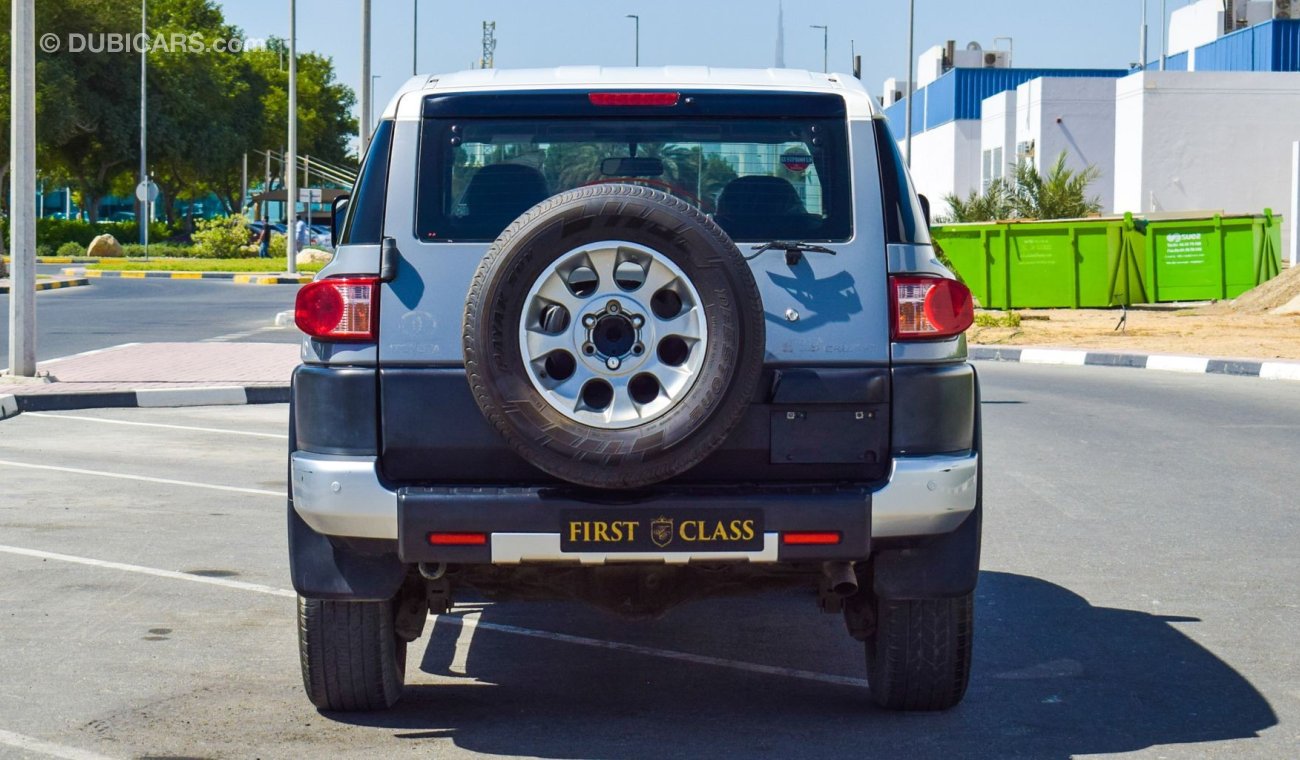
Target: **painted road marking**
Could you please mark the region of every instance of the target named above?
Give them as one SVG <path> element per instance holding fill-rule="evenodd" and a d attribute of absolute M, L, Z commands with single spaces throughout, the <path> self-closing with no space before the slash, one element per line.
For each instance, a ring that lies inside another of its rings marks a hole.
<path fill-rule="evenodd" d="M 1076 365 L 1081 366 L 1085 364 L 1087 351 L 1044 349 L 1034 349 L 1026 348 L 1021 351 L 1020 358 L 1020 363 L 1033 364 L 1066 365 Z"/>
<path fill-rule="evenodd" d="M 1145 369 L 1193 373 L 1205 373 L 1210 359 L 1201 357 L 1187 356 L 1151 355 L 1147 358 Z"/>
<path fill-rule="evenodd" d="M 868 682 L 863 679 L 761 664 L 572 635 L 502 624 L 481 622 L 471 617 L 479 611 L 466 612 L 464 617 L 456 615 L 430 615 L 432 619 L 474 629 L 653 657 L 681 662 L 718 667 L 762 675 L 773 675 L 829 684 L 865 688 Z M 176 580 L 188 581 L 288 598 L 297 597 L 294 591 L 257 584 L 188 574 L 179 572 L 1 545 L 0 552 L 49 560 L 55 560 Z M 457 643 L 457 654 L 451 666 L 463 668 L 460 648 L 463 632 Z M 469 639 L 465 639 L 465 647 L 469 646 Z"/>
<path fill-rule="evenodd" d="M 27 463 L 8 460 L 0 460 L 0 466 L 6 466 L 102 477 L 168 485 L 174 485 L 245 494 L 287 497 L 287 491 L 274 491 L 168 479 L 65 467 Z"/>
<path fill-rule="evenodd" d="M 242 386 L 225 386 L 220 387 L 176 388 L 161 388 L 139 389 L 135 391 L 138 408 L 148 408 L 190 406 L 247 405 L 247 394 Z"/>
<path fill-rule="evenodd" d="M 288 440 L 288 434 L 266 433 L 203 427 L 141 422 L 45 412 L 30 412 L 25 416 L 65 420 L 71 420 L 110 424 L 134 426 L 177 430 L 268 438 L 282 440 Z"/>
<path fill-rule="evenodd" d="M 270 586 L 223 578 L 203 576 L 142 566 L 30 549 L 0 544 L 0 553 L 4 553 L 48 560 L 53 560 L 106 569 L 110 569 L 176 580 L 182 580 L 238 590 L 249 591 L 282 597 L 296 598 L 295 592 Z"/>
<path fill-rule="evenodd" d="M 481 611 L 466 611 L 458 621 L 461 626 L 454 649 L 453 657 L 448 672 L 463 676 L 467 675 L 467 666 L 469 651 L 478 622 Z M 439 616 L 430 616 L 435 618 Z"/>
<path fill-rule="evenodd" d="M 32 737 L 0 729 L 0 744 L 16 748 L 25 752 L 31 752 L 69 760 L 110 760 L 107 756 L 81 749 L 49 742 Z"/>

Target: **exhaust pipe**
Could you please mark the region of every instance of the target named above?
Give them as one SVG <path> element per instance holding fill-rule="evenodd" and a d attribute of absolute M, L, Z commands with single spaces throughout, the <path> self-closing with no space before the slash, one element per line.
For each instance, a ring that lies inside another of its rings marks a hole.
<path fill-rule="evenodd" d="M 846 561 L 829 561 L 823 563 L 823 571 L 827 579 L 830 590 L 839 597 L 848 597 L 857 593 L 859 587 L 857 578 L 852 562 Z"/>
<path fill-rule="evenodd" d="M 421 576 L 428 580 L 433 581 L 439 580 L 445 576 L 447 568 L 445 563 L 438 563 L 431 567 L 426 563 L 418 563 L 418 570 Z"/>

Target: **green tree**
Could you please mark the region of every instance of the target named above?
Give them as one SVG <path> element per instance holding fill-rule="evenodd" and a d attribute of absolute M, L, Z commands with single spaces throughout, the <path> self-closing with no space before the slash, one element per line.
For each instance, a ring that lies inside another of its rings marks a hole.
<path fill-rule="evenodd" d="M 944 199 L 950 209 L 950 213 L 939 221 L 960 223 L 967 222 L 993 221 L 1011 218 L 1015 213 L 1013 190 L 1002 177 L 993 180 L 983 193 L 973 191 L 964 199 L 954 194 L 947 195 Z"/>
<path fill-rule="evenodd" d="M 1079 172 L 1066 168 L 1066 153 L 1062 151 L 1044 176 L 1031 162 L 1023 161 L 1017 165 L 1015 173 L 1016 183 L 1014 197 L 1014 205 L 1017 215 L 1023 218 L 1045 219 L 1081 218 L 1099 212 L 1102 206 L 1098 197 L 1087 195 L 1088 186 L 1100 176 L 1100 170 L 1091 165 Z"/>
<path fill-rule="evenodd" d="M 1030 161 L 1022 161 L 1015 168 L 1013 184 L 1004 178 L 994 179 L 983 193 L 972 191 L 965 199 L 951 193 L 943 198 L 951 210 L 950 214 L 942 218 L 943 222 L 978 222 L 1014 218 L 1047 220 L 1054 219 L 1082 218 L 1100 212 L 1101 206 L 1099 197 L 1087 195 L 1088 186 L 1100 177 L 1100 172 L 1094 165 L 1077 172 L 1065 167 L 1066 154 L 1062 151 L 1044 176 Z"/>

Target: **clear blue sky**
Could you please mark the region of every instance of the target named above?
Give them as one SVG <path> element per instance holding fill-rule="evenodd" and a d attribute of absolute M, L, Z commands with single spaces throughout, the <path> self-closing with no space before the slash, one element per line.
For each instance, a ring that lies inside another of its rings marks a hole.
<path fill-rule="evenodd" d="M 468 68 L 480 58 L 481 21 L 496 20 L 496 67 L 541 67 L 571 64 L 631 65 L 633 58 L 633 12 L 641 17 L 641 64 L 695 64 L 765 68 L 773 64 L 778 0 L 478 0 L 453 3 L 446 0 L 419 0 L 420 73 L 444 72 Z M 1014 65 L 1022 67 L 1123 67 L 1137 59 L 1141 0 L 916 0 L 917 52 L 952 38 L 961 46 L 972 40 L 991 47 L 994 37 L 1014 37 Z M 786 66 L 821 70 L 823 36 L 809 24 L 829 25 L 831 70 L 850 71 L 850 40 L 863 60 L 863 81 L 877 95 L 884 77 L 906 75 L 907 0 L 784 0 Z M 340 78 L 354 87 L 358 86 L 360 0 L 298 0 L 298 47 L 333 57 Z M 373 0 L 373 73 L 381 76 L 374 87 L 379 109 L 412 71 L 412 7 L 414 0 Z M 254 38 L 288 35 L 288 0 L 220 0 L 228 19 Z M 1149 0 L 1150 57 L 1159 53 L 1159 0 Z M 1187 4 L 1187 0 L 1167 0 L 1170 11 Z"/>

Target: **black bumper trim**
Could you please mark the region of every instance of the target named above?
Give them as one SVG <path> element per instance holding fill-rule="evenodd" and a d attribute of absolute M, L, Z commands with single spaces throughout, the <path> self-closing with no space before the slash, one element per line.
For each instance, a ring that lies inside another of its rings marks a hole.
<path fill-rule="evenodd" d="M 426 537 L 432 532 L 561 534 L 563 510 L 596 508 L 626 510 L 629 518 L 642 520 L 647 526 L 663 511 L 762 510 L 765 533 L 796 531 L 840 532 L 841 542 L 835 545 L 779 545 L 777 561 L 865 560 L 870 554 L 870 492 L 866 487 L 782 488 L 689 488 L 661 490 L 649 495 L 632 495 L 617 501 L 602 493 L 600 500 L 585 498 L 581 492 L 550 488 L 405 488 L 398 490 L 398 552 L 404 562 L 491 563 L 491 545 L 477 546 L 431 546 Z"/>

